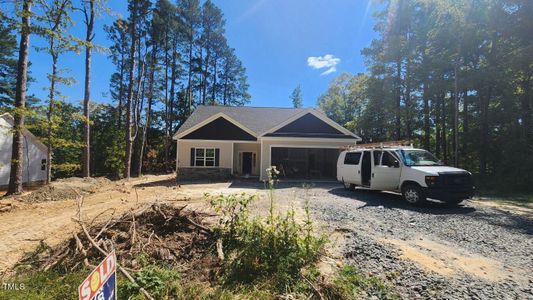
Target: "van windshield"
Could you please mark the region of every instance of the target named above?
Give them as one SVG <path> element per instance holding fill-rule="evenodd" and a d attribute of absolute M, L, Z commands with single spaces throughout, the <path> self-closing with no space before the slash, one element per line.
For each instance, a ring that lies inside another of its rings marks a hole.
<path fill-rule="evenodd" d="M 444 164 L 439 160 L 435 156 L 429 152 L 425 150 L 398 150 L 399 153 L 403 161 L 406 166 L 443 166 Z"/>

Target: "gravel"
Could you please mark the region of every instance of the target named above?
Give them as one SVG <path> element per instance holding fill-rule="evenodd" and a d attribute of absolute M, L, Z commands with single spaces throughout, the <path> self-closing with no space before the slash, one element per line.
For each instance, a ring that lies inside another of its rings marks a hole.
<path fill-rule="evenodd" d="M 472 201 L 466 201 L 461 205 L 453 207 L 442 203 L 432 202 L 420 207 L 414 207 L 403 202 L 398 194 L 362 190 L 350 191 L 343 189 L 338 183 L 316 184 L 310 189 L 300 188 L 301 184 L 279 184 L 277 191 L 277 201 L 297 201 L 301 204 L 307 199 L 314 217 L 331 232 L 341 232 L 344 236 L 343 254 L 346 264 L 354 265 L 363 272 L 384 278 L 403 299 L 533 299 L 533 219 L 531 214 L 514 212 Z M 417 262 L 402 258 L 403 251 L 388 240 L 400 241 L 416 248 L 417 240 L 428 240 L 449 249 L 458 254 L 496 262 L 498 267 L 502 269 L 497 280 L 483 277 L 473 272 L 463 271 L 461 261 L 454 262 L 449 261 L 427 249 L 425 253 L 447 266 L 454 266 L 453 274 L 445 274 L 436 270 L 422 266 Z"/>

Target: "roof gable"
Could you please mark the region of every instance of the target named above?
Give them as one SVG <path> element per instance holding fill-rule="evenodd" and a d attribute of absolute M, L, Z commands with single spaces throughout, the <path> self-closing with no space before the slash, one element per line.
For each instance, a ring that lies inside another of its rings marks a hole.
<path fill-rule="evenodd" d="M 301 117 L 277 130 L 272 134 L 293 134 L 297 133 L 318 134 L 333 134 L 340 135 L 344 134 L 335 128 L 334 128 L 311 113 L 307 113 Z"/>
<path fill-rule="evenodd" d="M 181 139 L 198 129 L 220 117 L 224 118 L 249 134 L 254 137 L 255 141 L 257 137 L 266 136 L 289 136 L 312 137 L 339 138 L 361 140 L 358 136 L 336 123 L 318 110 L 310 108 L 286 108 L 264 107 L 250 107 L 242 106 L 238 107 L 220 106 L 209 106 L 199 105 L 184 123 L 179 128 L 175 134 L 173 139 Z M 211 135 L 206 139 L 215 139 L 215 135 Z"/>
<path fill-rule="evenodd" d="M 180 138 L 180 136 L 192 129 L 202 125 L 205 121 L 218 115 L 222 115 L 248 129 L 257 136 L 266 132 L 275 126 L 303 112 L 306 109 L 290 108 L 256 107 L 240 107 L 218 106 L 204 106 L 202 105 L 197 107 L 185 122 L 180 126 L 173 138 Z"/>
<path fill-rule="evenodd" d="M 190 139 L 213 140 L 240 140 L 255 141 L 256 139 L 254 136 L 239 127 L 222 116 L 219 117 L 211 121 L 197 129 L 185 135 L 180 139 Z"/>

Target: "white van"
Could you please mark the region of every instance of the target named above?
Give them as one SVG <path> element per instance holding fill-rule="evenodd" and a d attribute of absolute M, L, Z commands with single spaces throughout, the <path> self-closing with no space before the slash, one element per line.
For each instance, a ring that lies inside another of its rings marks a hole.
<path fill-rule="evenodd" d="M 432 154 L 426 150 L 400 146 L 392 146 L 390 147 L 371 147 L 351 148 L 340 153 L 337 164 L 337 180 L 342 182 L 347 189 L 358 187 L 374 190 L 401 192 L 405 200 L 412 204 L 419 204 L 430 198 L 457 204 L 464 200 L 472 197 L 474 192 L 471 173 L 462 169 L 446 166 Z"/>

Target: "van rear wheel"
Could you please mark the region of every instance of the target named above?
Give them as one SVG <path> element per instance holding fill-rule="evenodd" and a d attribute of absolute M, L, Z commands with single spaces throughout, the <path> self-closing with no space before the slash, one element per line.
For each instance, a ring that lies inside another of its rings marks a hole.
<path fill-rule="evenodd" d="M 355 185 L 353 184 L 348 183 L 343 181 L 344 188 L 347 190 L 353 190 L 355 189 Z"/>
<path fill-rule="evenodd" d="M 423 204 L 426 200 L 426 196 L 423 191 L 418 185 L 412 184 L 408 184 L 402 188 L 402 193 L 404 200 L 411 204 L 416 205 Z"/>

